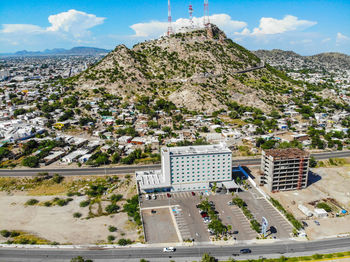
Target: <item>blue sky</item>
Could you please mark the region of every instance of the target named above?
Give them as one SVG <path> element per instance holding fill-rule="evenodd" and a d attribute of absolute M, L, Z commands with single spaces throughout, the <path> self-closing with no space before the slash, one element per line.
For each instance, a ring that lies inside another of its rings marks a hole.
<path fill-rule="evenodd" d="M 55 48 L 70 48 L 76 46 L 91 46 L 112 49 L 119 44 L 125 44 L 130 47 L 135 43 L 149 39 L 157 38 L 165 32 L 167 27 L 167 0 L 146 0 L 142 1 L 134 0 L 60 0 L 22 0 L 10 1 L 0 0 L 0 53 L 13 52 L 20 50 L 41 50 Z M 240 44 L 251 50 L 279 48 L 285 50 L 292 50 L 304 55 L 311 55 L 316 53 L 333 51 L 350 54 L 350 0 L 320 0 L 316 1 L 278 0 L 210 0 L 210 20 L 224 30 L 228 36 Z M 175 29 L 188 24 L 188 6 L 191 1 L 179 0 L 171 0 L 172 7 L 173 25 Z M 203 7 L 203 1 L 192 0 L 195 24 L 202 25 Z"/>

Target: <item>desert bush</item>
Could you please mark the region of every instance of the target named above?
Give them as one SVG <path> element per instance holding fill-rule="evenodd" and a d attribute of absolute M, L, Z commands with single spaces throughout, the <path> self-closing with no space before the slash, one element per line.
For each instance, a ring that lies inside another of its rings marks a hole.
<path fill-rule="evenodd" d="M 50 201 L 46 201 L 42 204 L 47 207 L 48 207 L 52 206 L 52 202 Z"/>
<path fill-rule="evenodd" d="M 109 232 L 113 232 L 117 231 L 117 228 L 113 226 L 109 226 L 108 228 Z"/>
<path fill-rule="evenodd" d="M 110 199 L 112 202 L 116 202 L 120 201 L 123 197 L 123 195 L 119 194 L 115 195 L 114 193 L 110 198 Z"/>
<path fill-rule="evenodd" d="M 118 240 L 118 245 L 123 246 L 125 246 L 132 243 L 133 242 L 129 239 L 122 239 Z"/>
<path fill-rule="evenodd" d="M 63 181 L 64 177 L 58 174 L 54 174 L 53 178 L 52 179 L 55 183 L 59 184 Z"/>
<path fill-rule="evenodd" d="M 79 207 L 85 207 L 89 205 L 90 204 L 90 200 L 85 200 L 87 201 L 81 201 L 79 205 L 81 206 Z"/>
<path fill-rule="evenodd" d="M 113 235 L 109 235 L 107 238 L 108 242 L 111 242 L 115 240 L 115 237 Z"/>
<path fill-rule="evenodd" d="M 28 205 L 32 206 L 37 204 L 40 202 L 36 199 L 31 199 L 27 201 L 26 204 L 27 205 Z"/>
<path fill-rule="evenodd" d="M 7 238 L 10 237 L 11 233 L 10 231 L 6 230 L 1 230 L 0 233 L 3 237 Z"/>
<path fill-rule="evenodd" d="M 83 215 L 81 213 L 77 212 L 76 211 L 73 215 L 74 218 L 79 218 Z"/>
<path fill-rule="evenodd" d="M 111 204 L 107 206 L 106 209 L 105 209 L 108 214 L 117 213 L 120 208 L 118 205 L 114 204 Z"/>

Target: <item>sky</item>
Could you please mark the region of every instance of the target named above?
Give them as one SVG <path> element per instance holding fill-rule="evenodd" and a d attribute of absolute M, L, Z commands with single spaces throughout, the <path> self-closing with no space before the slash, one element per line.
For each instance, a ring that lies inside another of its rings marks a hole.
<path fill-rule="evenodd" d="M 130 47 L 139 42 L 157 38 L 165 33 L 168 27 L 167 16 L 167 0 L 59 0 L 18 0 L 12 1 L 0 0 L 0 53 L 8 53 L 23 50 L 38 51 L 55 48 L 71 48 L 77 46 L 88 46 L 111 49 L 120 44 L 124 44 Z M 311 55 L 324 52 L 340 52 L 350 55 L 350 0 L 213 0 L 209 0 L 210 22 L 219 26 L 229 38 L 251 50 L 266 49 L 274 49 L 291 50 L 303 55 Z M 200 27 L 203 23 L 203 1 L 171 0 L 173 26 L 175 31 L 183 26 L 189 26 L 188 6 L 191 2 L 193 8 L 194 24 Z"/>

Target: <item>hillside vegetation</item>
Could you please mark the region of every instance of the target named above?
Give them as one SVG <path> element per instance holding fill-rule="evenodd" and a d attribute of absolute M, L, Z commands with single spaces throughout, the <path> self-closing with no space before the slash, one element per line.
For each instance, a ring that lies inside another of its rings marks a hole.
<path fill-rule="evenodd" d="M 79 90 L 95 90 L 103 87 L 107 92 L 120 97 L 126 102 L 133 102 L 143 95 L 149 96 L 153 100 L 157 98 L 163 98 L 173 103 L 178 107 L 200 112 L 211 112 L 222 109 L 227 109 L 230 103 L 235 102 L 245 106 L 253 106 L 264 111 L 270 111 L 274 107 L 286 102 L 290 93 L 297 94 L 300 88 L 297 84 L 282 73 L 269 66 L 265 68 L 242 74 L 236 72 L 261 65 L 261 60 L 251 52 L 227 38 L 225 34 L 218 28 L 212 24 L 213 36 L 208 38 L 206 30 L 200 30 L 184 33 L 178 33 L 168 37 L 162 37 L 158 39 L 137 44 L 131 50 L 122 44 L 118 46 L 97 64 L 89 68 L 78 76 L 68 81 Z M 90 92 L 94 95 L 99 92 Z"/>

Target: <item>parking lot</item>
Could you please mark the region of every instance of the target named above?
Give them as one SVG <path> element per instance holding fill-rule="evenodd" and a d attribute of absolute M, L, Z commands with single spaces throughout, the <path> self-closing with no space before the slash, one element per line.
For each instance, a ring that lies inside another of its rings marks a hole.
<path fill-rule="evenodd" d="M 156 199 L 146 199 L 145 194 L 142 198 L 141 203 L 141 209 L 155 209 L 158 207 L 172 207 L 168 210 L 173 213 L 173 217 L 176 221 L 175 226 L 171 219 L 160 219 L 168 222 L 169 227 L 176 227 L 179 237 L 179 241 L 192 240 L 199 242 L 208 242 L 210 236 L 207 225 L 203 220 L 196 205 L 206 198 L 210 201 L 214 202 L 216 211 L 218 211 L 220 218 L 224 224 L 233 226 L 231 232 L 236 231 L 233 237 L 237 240 L 249 240 L 254 239 L 260 235 L 251 229 L 249 220 L 245 216 L 239 207 L 233 205 L 231 206 L 227 203 L 233 199 L 231 193 L 227 194 L 214 194 L 207 192 L 195 192 L 195 196 L 190 192 L 185 192 L 169 193 L 170 197 L 167 196 L 168 193 L 160 193 L 156 194 Z M 259 194 L 254 188 L 248 189 L 250 190 L 237 193 L 234 195 L 244 200 L 247 204 L 249 209 L 257 221 L 261 223 L 262 217 L 265 217 L 269 223 L 268 230 L 268 237 L 283 239 L 290 238 L 292 231 L 292 227 L 281 214 L 272 207 L 270 203 Z M 155 216 L 162 216 L 162 213 L 157 213 L 150 217 L 144 217 L 145 224 L 156 223 Z M 149 231 L 148 235 L 152 236 L 152 231 L 147 229 Z"/>
<path fill-rule="evenodd" d="M 146 239 L 148 243 L 169 243 L 182 241 L 180 240 L 176 231 L 176 226 L 171 216 L 169 207 L 163 207 L 162 208 L 146 209 L 142 210 L 142 214 L 144 222 L 144 227 Z"/>
<path fill-rule="evenodd" d="M 200 198 L 198 193 L 194 196 L 192 196 L 191 192 L 181 192 L 179 193 L 171 193 L 171 197 L 169 199 L 166 195 L 166 193 L 157 194 L 157 200 L 147 200 L 143 197 L 141 201 L 141 209 L 150 208 L 154 209 L 160 206 L 170 206 L 173 213 L 176 221 L 176 225 L 181 235 L 182 240 L 187 240 L 192 239 L 197 242 L 209 242 L 209 233 L 206 226 L 203 221 L 195 205 L 200 202 Z M 154 223 L 153 219 L 148 222 L 147 218 L 143 218 L 146 223 Z M 171 221 L 169 221 L 169 225 L 171 226 Z"/>
<path fill-rule="evenodd" d="M 248 208 L 252 213 L 257 221 L 261 223 L 263 216 L 267 219 L 269 224 L 268 228 L 273 230 L 266 232 L 271 236 L 280 239 L 286 239 L 290 238 L 293 230 L 292 226 L 265 198 L 261 197 L 259 193 L 254 189 L 256 188 L 252 188 L 248 191 L 242 192 L 238 195 L 242 199 L 247 203 Z"/>

